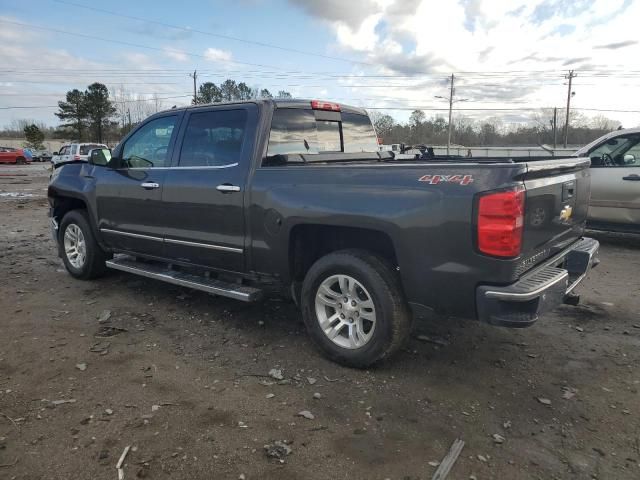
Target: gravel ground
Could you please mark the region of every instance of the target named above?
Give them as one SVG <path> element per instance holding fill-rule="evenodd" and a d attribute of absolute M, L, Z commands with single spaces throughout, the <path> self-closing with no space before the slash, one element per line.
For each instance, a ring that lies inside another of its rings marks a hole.
<path fill-rule="evenodd" d="M 289 302 L 273 299 L 253 306 L 116 272 L 94 282 L 73 280 L 64 270 L 49 236 L 46 198 L 47 166 L 33 165 L 21 167 L 0 166 L 0 274 L 3 284 L 0 300 L 0 479 L 117 479 L 116 464 L 126 445 L 131 447 L 123 467 L 126 478 L 183 479 L 430 479 L 455 438 L 466 443 L 449 479 L 640 479 L 640 279 L 640 238 L 600 234 L 602 263 L 579 288 L 584 302 L 578 307 L 563 306 L 528 330 L 509 330 L 451 318 L 417 324 L 412 340 L 396 358 L 368 371 L 345 369 L 318 356 L 305 333 L 298 310 Z"/>

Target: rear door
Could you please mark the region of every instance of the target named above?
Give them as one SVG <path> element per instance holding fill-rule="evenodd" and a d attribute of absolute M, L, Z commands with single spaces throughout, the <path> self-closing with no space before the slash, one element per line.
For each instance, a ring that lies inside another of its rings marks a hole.
<path fill-rule="evenodd" d="M 592 163 L 591 171 L 592 183 L 591 203 L 589 211 L 589 221 L 595 223 L 628 225 L 636 227 L 640 226 L 640 134 L 631 134 L 610 139 L 595 148 L 589 153 Z"/>
<path fill-rule="evenodd" d="M 99 228 L 107 244 L 115 249 L 158 257 L 164 257 L 163 238 L 167 218 L 161 202 L 163 185 L 170 161 L 181 114 L 181 112 L 152 118 L 138 128 L 115 153 L 116 157 L 111 161 L 108 167 L 95 167 L 97 212 Z"/>
<path fill-rule="evenodd" d="M 168 258 L 223 270 L 239 272 L 244 270 L 245 232 L 244 208 L 246 192 L 245 188 L 254 146 L 258 113 L 257 106 L 252 104 L 200 108 L 186 112 L 172 168 L 168 171 L 163 192 L 163 216 L 165 223 L 165 246 Z"/>

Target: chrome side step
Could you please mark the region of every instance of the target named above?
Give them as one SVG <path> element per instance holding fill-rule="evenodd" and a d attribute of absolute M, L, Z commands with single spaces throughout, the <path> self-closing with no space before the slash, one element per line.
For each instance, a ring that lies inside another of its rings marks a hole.
<path fill-rule="evenodd" d="M 122 255 L 106 262 L 107 267 L 118 270 L 173 284 L 207 292 L 213 294 L 227 297 L 247 302 L 259 300 L 262 296 L 262 290 L 256 288 L 224 282 L 219 280 L 207 278 L 203 276 L 168 269 L 162 265 L 153 263 L 142 263 L 127 255 Z"/>

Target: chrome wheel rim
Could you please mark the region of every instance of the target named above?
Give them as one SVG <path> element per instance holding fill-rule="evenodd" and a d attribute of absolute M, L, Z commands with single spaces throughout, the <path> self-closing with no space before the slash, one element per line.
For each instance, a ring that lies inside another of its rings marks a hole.
<path fill-rule="evenodd" d="M 371 340 L 376 326 L 376 313 L 374 303 L 371 296 L 365 287 L 353 277 L 346 275 L 333 275 L 324 280 L 318 288 L 315 299 L 315 307 L 317 320 L 321 329 L 330 341 L 343 348 L 350 349 L 361 348 Z"/>
<path fill-rule="evenodd" d="M 76 224 L 69 224 L 65 230 L 64 239 L 64 248 L 67 259 L 72 266 L 78 269 L 82 268 L 86 259 L 86 242 L 82 231 Z"/>

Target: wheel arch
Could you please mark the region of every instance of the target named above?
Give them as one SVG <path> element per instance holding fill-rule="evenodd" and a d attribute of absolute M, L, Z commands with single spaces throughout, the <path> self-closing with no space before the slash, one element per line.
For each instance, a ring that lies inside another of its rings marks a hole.
<path fill-rule="evenodd" d="M 366 228 L 321 224 L 299 224 L 292 228 L 289 235 L 288 260 L 289 268 L 289 278 L 294 286 L 294 298 L 298 301 L 299 289 L 295 285 L 300 285 L 306 274 L 315 261 L 328 254 L 339 250 L 356 249 L 371 252 L 382 258 L 394 268 L 398 267 L 398 260 L 395 247 L 392 238 L 382 230 Z"/>
<path fill-rule="evenodd" d="M 51 207 L 50 217 L 59 225 L 62 220 L 67 213 L 74 210 L 83 210 L 86 212 L 89 219 L 89 225 L 99 245 L 105 250 L 107 250 L 99 231 L 91 208 L 89 208 L 89 204 L 84 198 L 67 194 L 60 194 L 50 187 L 49 190 L 49 200 Z"/>

